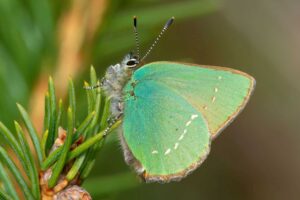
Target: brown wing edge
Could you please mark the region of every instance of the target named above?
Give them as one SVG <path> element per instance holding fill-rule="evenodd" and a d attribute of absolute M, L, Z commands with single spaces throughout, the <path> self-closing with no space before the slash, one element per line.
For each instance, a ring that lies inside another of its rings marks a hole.
<path fill-rule="evenodd" d="M 179 181 L 184 178 L 190 174 L 194 171 L 202 164 L 209 154 L 210 150 L 210 147 L 212 139 L 211 138 L 207 149 L 206 150 L 205 155 L 200 157 L 196 162 L 192 163 L 189 167 L 184 170 L 177 173 L 172 174 L 168 175 L 156 175 L 150 174 L 145 171 L 141 174 L 141 175 L 147 183 L 155 182 L 164 183 L 168 183 L 172 181 Z"/>

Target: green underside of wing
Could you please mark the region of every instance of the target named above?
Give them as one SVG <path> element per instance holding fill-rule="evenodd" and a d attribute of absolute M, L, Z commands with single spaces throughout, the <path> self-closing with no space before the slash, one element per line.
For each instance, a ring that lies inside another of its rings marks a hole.
<path fill-rule="evenodd" d="M 183 174 L 208 154 L 211 137 L 215 136 L 234 119 L 236 115 L 240 112 L 247 102 L 254 87 L 255 79 L 244 73 L 226 68 L 199 66 L 194 66 L 185 64 L 166 62 L 158 62 L 148 64 L 137 70 L 133 75 L 131 79 L 125 87 L 125 111 L 123 127 L 125 141 L 136 159 L 142 164 L 148 174 L 156 176 Z M 191 116 L 198 116 L 189 123 Z M 183 138 L 179 139 L 185 131 L 186 133 Z M 133 91 L 135 97 L 131 96 Z"/>
<path fill-rule="evenodd" d="M 134 89 L 135 97 L 127 95 L 125 103 L 124 120 L 123 126 L 124 132 L 124 137 L 130 149 L 134 156 L 142 165 L 147 173 L 151 175 L 155 175 L 159 176 L 177 174 L 187 169 L 192 165 L 196 163 L 207 155 L 209 148 L 210 140 L 210 136 L 206 122 L 199 111 L 181 97 L 168 88 L 153 81 L 145 81 L 138 84 Z M 132 89 L 130 82 L 126 88 L 127 93 Z"/>
<path fill-rule="evenodd" d="M 254 79 L 245 73 L 225 68 L 210 68 L 198 66 L 193 66 L 184 64 L 167 62 L 156 62 L 145 65 L 134 74 L 134 79 L 140 80 L 141 82 L 150 80 L 158 82 L 164 85 L 187 100 L 191 104 L 200 112 L 201 112 L 208 123 L 209 129 L 213 137 L 221 130 L 239 113 L 247 102 L 254 86 Z"/>

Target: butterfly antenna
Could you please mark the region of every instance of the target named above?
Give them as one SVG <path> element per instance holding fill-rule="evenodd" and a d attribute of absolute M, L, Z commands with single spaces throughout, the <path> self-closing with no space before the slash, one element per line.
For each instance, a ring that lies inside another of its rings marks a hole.
<path fill-rule="evenodd" d="M 133 18 L 134 32 L 135 37 L 136 49 L 136 53 L 139 60 L 140 57 L 140 49 L 139 40 L 137 28 L 137 18 L 135 15 Z"/>
<path fill-rule="evenodd" d="M 156 45 L 162 36 L 169 27 L 170 27 L 173 22 L 175 18 L 173 17 L 169 19 L 166 23 L 161 31 L 157 37 L 148 50 L 141 60 L 142 62 L 145 59 Z"/>

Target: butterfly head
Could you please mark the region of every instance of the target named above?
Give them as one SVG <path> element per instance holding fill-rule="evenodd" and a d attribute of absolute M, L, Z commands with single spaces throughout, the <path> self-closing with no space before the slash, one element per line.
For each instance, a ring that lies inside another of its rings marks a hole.
<path fill-rule="evenodd" d="M 134 54 L 132 52 L 128 54 L 127 54 L 123 60 L 123 64 L 125 65 L 127 69 L 131 69 L 133 70 L 137 68 L 140 62 L 138 56 Z"/>

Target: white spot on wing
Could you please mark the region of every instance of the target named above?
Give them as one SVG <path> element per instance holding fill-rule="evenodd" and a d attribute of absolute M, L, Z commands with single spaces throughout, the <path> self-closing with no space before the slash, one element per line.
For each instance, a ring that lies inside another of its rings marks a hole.
<path fill-rule="evenodd" d="M 166 150 L 164 154 L 167 155 L 171 152 L 171 149 L 170 148 Z"/>
<path fill-rule="evenodd" d="M 189 126 L 190 125 L 192 121 L 190 119 L 186 124 L 186 126 Z"/>
<path fill-rule="evenodd" d="M 191 120 L 193 120 L 199 116 L 197 114 L 193 114 L 191 117 Z"/>
<path fill-rule="evenodd" d="M 216 97 L 214 95 L 212 98 L 212 103 L 214 103 L 216 99 Z"/>
<path fill-rule="evenodd" d="M 178 140 L 181 141 L 184 137 L 185 134 L 181 134 L 181 135 Z"/>
<path fill-rule="evenodd" d="M 215 93 L 219 92 L 218 91 L 218 88 L 214 88 Z"/>
<path fill-rule="evenodd" d="M 157 150 L 153 150 L 152 153 L 153 154 L 158 154 L 158 151 Z"/>
<path fill-rule="evenodd" d="M 176 142 L 174 146 L 175 151 L 178 147 L 179 145 L 180 144 Z"/>

